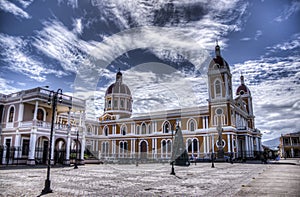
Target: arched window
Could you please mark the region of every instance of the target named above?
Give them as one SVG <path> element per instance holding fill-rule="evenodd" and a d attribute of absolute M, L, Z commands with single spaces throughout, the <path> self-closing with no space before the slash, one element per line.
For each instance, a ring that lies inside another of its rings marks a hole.
<path fill-rule="evenodd" d="M 42 121 L 44 121 L 44 113 L 43 109 L 39 108 L 37 112 L 37 120 Z"/>
<path fill-rule="evenodd" d="M 215 97 L 221 97 L 221 92 L 222 94 L 221 89 L 221 84 L 220 80 L 216 80 L 215 83 Z"/>
<path fill-rule="evenodd" d="M 90 135 L 92 134 L 92 129 L 89 125 L 87 128 L 87 134 Z"/>
<path fill-rule="evenodd" d="M 195 120 L 191 119 L 190 119 L 188 123 L 188 130 L 191 131 L 195 131 L 196 129 L 196 124 Z"/>
<path fill-rule="evenodd" d="M 8 122 L 13 122 L 14 118 L 14 107 L 10 107 L 9 114 Z"/>
<path fill-rule="evenodd" d="M 108 127 L 106 125 L 103 130 L 103 134 L 104 136 L 108 136 L 109 131 L 108 133 Z"/>
<path fill-rule="evenodd" d="M 126 135 L 127 131 L 127 129 L 126 125 L 123 125 L 121 128 L 121 135 Z"/>
<path fill-rule="evenodd" d="M 162 153 L 161 157 L 164 158 L 162 157 L 166 157 L 167 145 L 166 140 L 163 140 L 161 144 L 162 148 L 161 147 Z"/>
<path fill-rule="evenodd" d="M 144 122 L 142 125 L 142 134 L 146 134 L 146 124 Z"/>
<path fill-rule="evenodd" d="M 163 126 L 163 133 L 169 133 L 169 132 L 171 128 L 170 127 L 170 123 L 167 121 L 166 121 Z"/>
<path fill-rule="evenodd" d="M 197 139 L 193 139 L 193 152 L 197 152 L 198 150 L 198 140 Z"/>
<path fill-rule="evenodd" d="M 189 139 L 188 138 L 187 145 L 188 152 L 192 152 L 192 141 L 193 140 Z"/>
<path fill-rule="evenodd" d="M 106 142 L 102 142 L 102 155 L 104 156 L 108 156 L 109 152 L 109 143 L 105 141 Z"/>
<path fill-rule="evenodd" d="M 136 134 L 140 134 L 140 126 L 138 124 L 136 127 Z"/>
<path fill-rule="evenodd" d="M 167 152 L 169 157 L 172 155 L 170 155 L 172 148 L 172 144 L 171 140 L 168 140 L 167 143 Z"/>
<path fill-rule="evenodd" d="M 126 157 L 127 156 L 128 144 L 126 141 L 121 141 L 120 144 L 119 153 L 119 157 Z"/>

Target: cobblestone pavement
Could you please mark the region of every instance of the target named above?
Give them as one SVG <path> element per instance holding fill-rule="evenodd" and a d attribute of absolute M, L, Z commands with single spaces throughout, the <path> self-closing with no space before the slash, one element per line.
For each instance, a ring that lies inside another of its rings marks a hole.
<path fill-rule="evenodd" d="M 300 166 L 292 165 L 282 165 L 242 164 L 216 163 L 215 168 L 211 168 L 211 163 L 200 163 L 187 167 L 181 167 L 175 166 L 176 176 L 170 175 L 171 167 L 169 164 L 141 164 L 137 167 L 134 165 L 91 165 L 79 166 L 79 170 L 72 167 L 56 168 L 51 168 L 51 188 L 54 192 L 44 196 L 264 196 L 268 195 L 273 196 L 299 196 L 300 192 Z M 0 196 L 39 196 L 44 186 L 44 182 L 46 178 L 46 168 L 30 168 L 26 166 L 18 169 L 13 167 L 7 168 L 2 167 L 0 171 Z"/>

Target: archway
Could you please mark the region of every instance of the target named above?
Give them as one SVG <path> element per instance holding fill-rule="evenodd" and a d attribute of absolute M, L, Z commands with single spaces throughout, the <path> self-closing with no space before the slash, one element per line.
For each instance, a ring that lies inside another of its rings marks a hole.
<path fill-rule="evenodd" d="M 47 164 L 47 162 L 49 155 L 49 148 L 50 144 L 49 143 L 49 139 L 45 136 L 40 136 L 36 142 L 35 153 L 35 157 L 37 164 Z"/>
<path fill-rule="evenodd" d="M 66 143 L 64 139 L 60 138 L 59 138 L 55 141 L 54 158 L 54 164 L 63 164 L 65 159 L 66 159 Z"/>
<path fill-rule="evenodd" d="M 146 141 L 142 141 L 140 144 L 141 159 L 147 159 L 147 151 L 148 153 L 147 149 L 147 145 Z"/>

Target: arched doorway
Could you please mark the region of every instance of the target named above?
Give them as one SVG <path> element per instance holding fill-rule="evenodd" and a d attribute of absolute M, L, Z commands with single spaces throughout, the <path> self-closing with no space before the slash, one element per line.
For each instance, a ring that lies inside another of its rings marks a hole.
<path fill-rule="evenodd" d="M 60 138 L 55 141 L 54 158 L 54 164 L 64 164 L 64 161 L 66 157 L 66 144 L 64 139 Z"/>
<path fill-rule="evenodd" d="M 39 137 L 36 143 L 35 151 L 35 155 L 36 163 L 39 164 L 47 164 L 48 157 L 49 151 L 49 139 L 47 137 L 43 136 L 42 136 L 40 137 Z"/>
<path fill-rule="evenodd" d="M 75 162 L 76 156 L 77 154 L 77 159 L 80 160 L 81 156 L 81 143 L 78 139 L 78 142 L 75 138 L 74 140 L 72 140 L 71 144 L 71 148 L 70 152 L 71 150 L 70 156 L 70 160 L 73 160 L 70 162 Z"/>
<path fill-rule="evenodd" d="M 141 159 L 147 159 L 147 151 L 148 153 L 147 149 L 147 145 L 146 141 L 142 141 L 140 144 Z"/>

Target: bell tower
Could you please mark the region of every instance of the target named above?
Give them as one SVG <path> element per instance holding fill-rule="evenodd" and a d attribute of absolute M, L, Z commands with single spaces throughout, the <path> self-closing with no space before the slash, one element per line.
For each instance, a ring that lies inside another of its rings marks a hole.
<path fill-rule="evenodd" d="M 221 55 L 221 51 L 220 46 L 216 42 L 215 51 L 215 57 L 211 61 L 209 65 L 208 72 L 208 87 L 209 97 L 208 101 L 209 103 L 210 123 L 210 127 L 217 127 L 219 121 L 221 121 L 221 125 L 225 126 L 227 125 L 231 125 L 231 113 L 232 115 L 231 105 L 233 100 L 232 89 L 232 77 L 228 63 L 225 61 Z"/>

